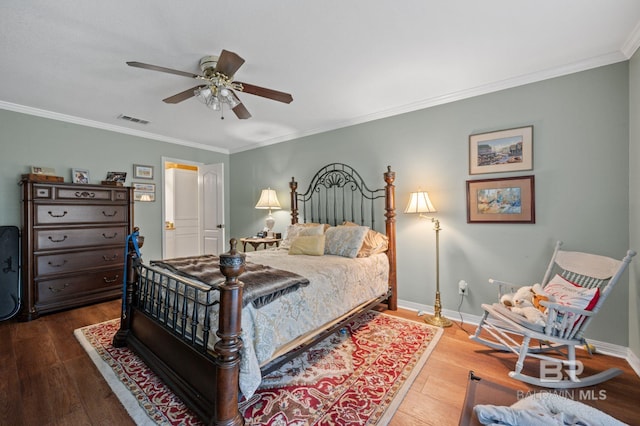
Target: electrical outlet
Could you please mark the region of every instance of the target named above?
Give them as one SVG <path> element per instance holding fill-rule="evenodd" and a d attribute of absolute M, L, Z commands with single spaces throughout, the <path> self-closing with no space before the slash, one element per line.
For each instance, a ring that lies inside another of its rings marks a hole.
<path fill-rule="evenodd" d="M 459 295 L 468 295 L 468 284 L 466 281 L 462 280 L 460 280 L 459 283 L 459 292 L 458 290 Z"/>

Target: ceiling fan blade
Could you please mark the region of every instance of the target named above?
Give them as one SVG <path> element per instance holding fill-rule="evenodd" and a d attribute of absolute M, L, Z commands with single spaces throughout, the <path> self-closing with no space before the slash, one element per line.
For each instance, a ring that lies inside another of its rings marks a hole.
<path fill-rule="evenodd" d="M 237 70 L 241 67 L 245 60 L 235 53 L 223 49 L 220 55 L 216 66 L 215 71 L 223 74 L 230 78 L 234 75 Z"/>
<path fill-rule="evenodd" d="M 242 92 L 251 94 L 267 98 L 288 104 L 293 101 L 292 95 L 286 93 L 245 83 L 234 82 L 243 86 Z"/>
<path fill-rule="evenodd" d="M 233 111 L 239 119 L 247 119 L 251 117 L 251 115 L 244 105 L 245 104 L 239 103 L 236 107 L 232 108 Z"/>
<path fill-rule="evenodd" d="M 163 99 L 163 102 L 172 104 L 176 104 L 183 101 L 188 99 L 194 96 L 194 91 L 199 88 L 206 87 L 206 85 L 199 85 L 174 95 L 167 98 Z"/>
<path fill-rule="evenodd" d="M 198 78 L 199 75 L 192 73 L 187 72 L 168 68 L 139 62 L 133 61 L 128 61 L 127 65 L 140 68 L 163 72 L 183 76 L 191 78 Z"/>

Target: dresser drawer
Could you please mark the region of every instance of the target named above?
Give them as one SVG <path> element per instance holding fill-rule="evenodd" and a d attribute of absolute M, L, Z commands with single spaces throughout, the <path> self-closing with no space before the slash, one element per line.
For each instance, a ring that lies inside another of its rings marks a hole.
<path fill-rule="evenodd" d="M 96 186 L 82 185 L 57 185 L 33 184 L 33 196 L 35 200 L 53 199 L 66 201 L 71 200 L 76 200 L 86 202 L 96 201 L 99 202 L 111 201 L 120 202 L 128 202 L 128 189 L 124 188 L 112 188 Z"/>
<path fill-rule="evenodd" d="M 88 250 L 56 254 L 38 255 L 35 256 L 35 276 L 40 277 L 44 275 L 59 274 L 83 270 L 88 270 L 107 267 L 118 267 L 123 268 L 125 257 L 124 250 L 124 246 L 102 249 Z"/>
<path fill-rule="evenodd" d="M 76 247 L 94 246 L 115 245 L 121 245 L 124 249 L 127 233 L 127 226 L 114 226 L 112 227 L 102 227 L 78 229 L 74 228 L 64 229 L 39 229 L 34 232 L 34 238 L 35 250 L 69 249 Z"/>
<path fill-rule="evenodd" d="M 126 205 L 68 205 L 40 204 L 35 206 L 35 225 L 47 225 L 79 223 L 126 223 L 128 220 L 128 209 Z"/>
<path fill-rule="evenodd" d="M 38 304 L 46 304 L 59 299 L 70 299 L 84 297 L 91 294 L 117 288 L 122 286 L 123 276 L 122 270 L 118 269 L 112 269 L 110 270 L 90 273 L 86 273 L 71 275 L 67 277 L 48 280 L 41 280 L 37 282 L 38 296 Z"/>

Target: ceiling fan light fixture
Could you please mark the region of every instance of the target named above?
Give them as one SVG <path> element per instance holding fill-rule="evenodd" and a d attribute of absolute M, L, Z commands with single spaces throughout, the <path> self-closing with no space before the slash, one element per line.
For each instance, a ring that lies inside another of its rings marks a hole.
<path fill-rule="evenodd" d="M 239 119 L 247 119 L 252 117 L 234 92 L 242 92 L 285 103 L 290 103 L 293 99 L 290 94 L 246 83 L 237 82 L 233 80 L 236 72 L 245 61 L 238 54 L 223 49 L 220 56 L 206 56 L 200 59 L 200 68 L 203 74 L 198 74 L 135 61 L 125 62 L 129 66 L 172 74 L 198 80 L 201 84 L 161 100 L 168 104 L 176 104 L 193 97 L 213 110 L 222 111 L 225 103 L 232 110 Z"/>
<path fill-rule="evenodd" d="M 229 94 L 226 99 L 231 109 L 235 108 L 235 107 L 241 103 L 239 99 L 231 92 L 229 92 Z"/>
<path fill-rule="evenodd" d="M 209 99 L 211 99 L 213 94 L 210 87 L 199 87 L 194 90 L 194 94 L 197 99 L 203 103 L 207 104 Z"/>

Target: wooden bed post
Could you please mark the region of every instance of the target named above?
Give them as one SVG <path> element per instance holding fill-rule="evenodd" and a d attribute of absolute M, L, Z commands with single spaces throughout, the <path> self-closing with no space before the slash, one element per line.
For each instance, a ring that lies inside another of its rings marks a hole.
<path fill-rule="evenodd" d="M 242 342 L 240 338 L 241 328 L 241 318 L 243 283 L 237 279 L 245 271 L 245 255 L 236 250 L 237 239 L 230 239 L 230 252 L 219 255 L 221 272 L 226 278 L 225 283 L 219 286 L 220 296 L 219 327 L 216 333 L 220 340 L 215 344 L 214 349 L 217 354 L 216 362 L 218 377 L 216 385 L 216 399 L 214 417 L 210 423 L 214 425 L 244 425 L 244 419 L 238 408 L 238 398 L 240 363 L 240 351 L 242 347 Z"/>
<path fill-rule="evenodd" d="M 395 180 L 395 172 L 391 172 L 391 166 L 387 166 L 387 170 L 384 174 L 384 179 L 387 185 L 385 187 L 385 200 L 386 234 L 389 239 L 389 248 L 387 253 L 389 260 L 389 282 L 392 292 L 391 296 L 388 301 L 388 310 L 397 310 L 397 285 L 396 262 L 396 238 L 395 187 L 393 183 Z"/>
<path fill-rule="evenodd" d="M 297 224 L 298 222 L 297 188 L 298 183 L 294 180 L 294 176 L 289 184 L 291 191 L 290 196 L 291 200 L 291 224 Z"/>

